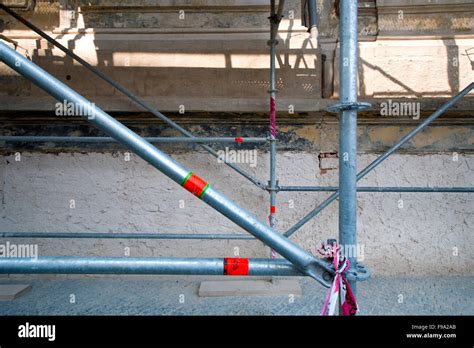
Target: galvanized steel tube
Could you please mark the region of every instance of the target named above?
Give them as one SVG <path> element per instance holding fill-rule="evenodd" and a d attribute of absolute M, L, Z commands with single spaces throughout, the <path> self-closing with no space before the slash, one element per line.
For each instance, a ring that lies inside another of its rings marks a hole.
<path fill-rule="evenodd" d="M 277 182 L 276 173 L 276 55 L 277 35 L 280 18 L 276 12 L 275 0 L 271 0 L 271 16 L 269 17 L 270 25 L 270 39 L 268 43 L 270 47 L 270 85 L 269 92 L 270 96 L 269 101 L 270 111 L 269 109 L 270 121 L 270 171 L 269 190 L 270 196 L 269 219 L 270 228 L 275 228 L 276 216 L 275 218 L 276 210 L 276 186 Z M 276 253 L 271 249 L 271 257 L 276 258 Z M 282 3 L 280 0 L 280 6 Z"/>
<path fill-rule="evenodd" d="M 144 137 L 142 138 L 152 143 L 240 143 L 265 143 L 269 140 L 267 138 L 251 137 Z M 64 136 L 0 136 L 0 141 L 11 142 L 51 142 L 62 143 L 66 142 L 75 143 L 108 143 L 117 142 L 113 137 L 92 137 L 86 136 L 82 137 L 72 136 L 74 137 Z"/>
<path fill-rule="evenodd" d="M 469 193 L 474 192 L 474 187 L 371 187 L 367 186 L 365 187 L 357 187 L 357 192 L 366 193 L 370 192 L 379 193 L 398 193 L 402 192 L 411 193 Z M 335 192 L 340 189 L 336 186 L 279 186 L 276 191 L 283 192 Z"/>
<path fill-rule="evenodd" d="M 309 0 L 307 1 L 308 11 L 308 22 L 309 20 L 308 26 L 308 30 L 313 38 L 316 38 L 317 32 L 317 13 L 316 0 Z"/>
<path fill-rule="evenodd" d="M 339 199 L 339 244 L 348 250 L 355 250 L 356 244 L 357 190 L 356 192 L 357 182 L 357 110 L 344 110 L 340 112 L 339 129 Z M 358 34 L 357 27 L 358 0 L 342 0 L 340 4 L 340 71 L 340 103 L 357 103 Z M 352 270 L 356 268 L 357 258 L 353 255 L 348 255 Z M 352 291 L 356 294 L 356 282 L 349 280 Z"/>
<path fill-rule="evenodd" d="M 16 258 L 6 258 L 0 259 L 0 274 L 129 274 L 152 275 L 226 275 L 224 268 L 225 259 L 221 258 L 136 258 L 114 257 L 62 257 Z M 240 259 L 246 262 L 246 274 L 232 274 L 243 276 L 305 276 L 296 267 L 286 260 L 256 259 Z"/>
<path fill-rule="evenodd" d="M 78 239 L 179 239 L 186 240 L 190 239 L 197 240 L 257 240 L 253 237 L 246 234 L 235 234 L 231 233 L 215 234 L 206 234 L 166 233 L 113 233 L 91 232 L 0 232 L 0 238 L 41 238 Z"/>

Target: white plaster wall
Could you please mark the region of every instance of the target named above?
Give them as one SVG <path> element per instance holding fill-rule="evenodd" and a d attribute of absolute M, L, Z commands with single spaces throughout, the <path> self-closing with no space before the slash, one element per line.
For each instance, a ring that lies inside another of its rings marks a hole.
<path fill-rule="evenodd" d="M 129 162 L 125 162 L 123 153 L 67 153 L 55 154 L 21 153 L 21 161 L 15 161 L 14 155 L 2 156 L 0 164 L 0 184 L 1 192 L 0 231 L 123 232 L 242 233 L 242 230 L 135 156 Z M 470 194 L 438 194 L 360 193 L 358 207 L 358 241 L 364 248 L 364 261 L 376 275 L 430 275 L 471 274 L 473 269 L 474 241 L 474 196 Z M 77 240 L 71 239 L 51 240 L 1 239 L 0 243 L 39 243 L 39 255 L 73 255 L 124 256 L 124 247 L 130 247 L 131 256 L 203 256 L 214 257 L 233 256 L 235 247 L 239 247 L 241 257 L 267 257 L 268 251 L 259 241 L 137 240 Z M 395 155 L 362 180 L 361 185 L 402 186 L 472 186 L 474 182 L 474 155 L 460 155 L 456 162 L 450 154 L 432 154 L 428 155 Z M 262 220 L 266 220 L 268 209 L 268 194 L 257 188 L 206 153 L 190 152 L 172 156 L 246 208 L 256 213 Z M 280 153 L 278 157 L 278 174 L 281 185 L 337 185 L 337 170 L 320 174 L 317 153 Z M 284 232 L 330 193 L 303 193 L 285 192 L 278 195 L 278 228 Z M 337 202 L 334 203 L 292 237 L 307 250 L 313 251 L 325 239 L 337 236 Z M 266 181 L 268 170 L 268 153 L 260 153 L 257 167 L 252 168 L 245 164 L 244 168 Z M 360 154 L 358 165 L 361 170 L 377 156 Z M 71 198 L 75 200 L 75 210 L 69 207 Z M 184 200 L 185 208 L 179 208 L 180 200 Z M 399 208 L 399 199 L 403 199 L 403 208 Z"/>

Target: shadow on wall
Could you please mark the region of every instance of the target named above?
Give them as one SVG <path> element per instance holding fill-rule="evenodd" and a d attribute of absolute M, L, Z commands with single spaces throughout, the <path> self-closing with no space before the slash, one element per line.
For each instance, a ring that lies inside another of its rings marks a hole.
<path fill-rule="evenodd" d="M 450 88 L 451 94 L 456 94 L 460 91 L 459 70 L 459 49 L 454 39 L 442 39 L 447 51 L 447 71 L 448 81 Z"/>
<path fill-rule="evenodd" d="M 128 89 L 141 96 L 187 98 L 266 98 L 269 87 L 269 50 L 266 32 L 251 33 L 251 31 L 234 33 L 225 31 L 220 34 L 205 32 L 198 34 L 188 31 L 165 32 L 166 22 L 153 22 L 151 13 L 135 13 L 131 18 L 117 15 L 105 18 L 99 8 L 99 14 L 85 11 L 82 15 L 85 28 L 94 28 L 94 32 L 63 27 L 63 34 L 52 36 L 104 73 Z M 321 94 L 319 53 L 309 39 L 304 40 L 304 48 L 299 44 L 295 45 L 290 33 L 284 38 L 280 36 L 277 48 L 277 89 L 281 96 L 304 98 L 319 98 Z M 115 89 L 93 75 L 69 57 L 61 54 L 50 44 L 38 39 L 31 58 L 34 62 L 85 96 L 113 96 L 118 93 Z M 262 11 L 251 16 L 251 21 L 268 23 L 268 13 Z M 215 18 L 204 26 L 215 29 L 222 27 L 221 23 Z M 136 23 L 140 21 L 141 28 L 120 28 L 130 21 Z M 38 95 L 43 93 L 33 88 L 31 95 Z M 10 91 L 0 87 L 0 93 Z M 18 83 L 23 78 L 14 76 Z M 290 30 L 294 27 L 291 19 Z"/>
<path fill-rule="evenodd" d="M 359 58 L 359 65 L 358 69 L 359 79 L 359 93 L 361 97 L 367 96 L 365 84 L 365 79 L 363 69 L 364 66 L 368 67 L 373 70 L 378 72 L 392 82 L 402 87 L 406 92 L 399 92 L 399 93 L 391 91 L 390 94 L 394 96 L 398 94 L 402 96 L 407 95 L 406 91 L 407 92 L 418 97 L 422 97 L 422 93 L 417 92 L 405 84 L 388 73 L 382 68 L 378 66 L 372 64 L 360 57 Z"/>
<path fill-rule="evenodd" d="M 471 69 L 474 70 L 474 47 L 470 48 L 465 50 L 465 54 L 461 54 L 464 56 L 468 56 L 467 57 L 469 60 L 471 65 Z"/>
<path fill-rule="evenodd" d="M 362 97 L 368 97 L 366 89 L 364 73 L 364 67 L 367 67 L 379 73 L 390 81 L 403 88 L 404 92 L 397 92 L 391 91 L 390 94 L 394 96 L 405 96 L 407 93 L 417 97 L 423 97 L 424 93 L 417 92 L 402 81 L 394 77 L 379 66 L 372 64 L 359 56 L 358 78 L 359 88 L 359 95 Z M 461 89 L 459 75 L 460 74 L 459 69 L 460 62 L 459 61 L 459 48 L 455 43 L 455 39 L 443 39 L 447 53 L 446 64 L 447 62 L 447 76 L 449 85 L 449 89 L 451 96 L 459 93 Z M 444 95 L 447 93 L 443 91 L 444 92 L 429 92 L 430 95 Z M 472 69 L 474 70 L 474 60 L 471 60 Z M 469 57 L 469 53 L 465 55 Z"/>

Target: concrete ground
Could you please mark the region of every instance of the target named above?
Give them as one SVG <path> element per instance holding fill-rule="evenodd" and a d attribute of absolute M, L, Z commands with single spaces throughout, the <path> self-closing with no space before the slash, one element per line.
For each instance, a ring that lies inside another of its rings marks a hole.
<path fill-rule="evenodd" d="M 310 279 L 300 279 L 304 296 L 247 297 L 201 298 L 197 296 L 200 282 L 196 279 L 186 280 L 186 278 L 165 279 L 156 277 L 147 279 L 139 278 L 102 277 L 98 278 L 55 280 L 14 281 L 7 279 L 0 283 L 29 283 L 33 286 L 32 290 L 16 300 L 0 302 L 0 315 L 319 315 L 326 290 Z M 441 277 L 391 278 L 375 277 L 368 281 L 358 284 L 359 302 L 361 314 L 372 315 L 474 315 L 474 302 L 471 297 L 474 292 L 474 277 Z"/>

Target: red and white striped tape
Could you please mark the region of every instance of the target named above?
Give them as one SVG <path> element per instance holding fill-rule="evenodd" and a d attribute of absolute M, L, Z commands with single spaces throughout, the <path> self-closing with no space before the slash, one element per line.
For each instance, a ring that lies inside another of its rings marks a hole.
<path fill-rule="evenodd" d="M 354 295 L 344 274 L 350 267 L 350 261 L 344 256 L 341 257 L 340 253 L 341 247 L 335 243 L 323 243 L 319 252 L 326 258 L 332 261 L 336 273 L 332 284 L 326 295 L 321 313 L 322 316 L 331 315 L 335 315 L 337 305 L 339 301 L 339 297 L 343 301 L 341 307 L 343 316 L 351 316 L 356 315 L 359 309 Z"/>

